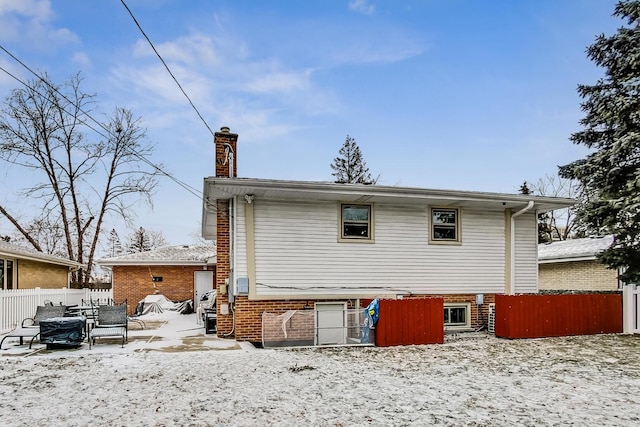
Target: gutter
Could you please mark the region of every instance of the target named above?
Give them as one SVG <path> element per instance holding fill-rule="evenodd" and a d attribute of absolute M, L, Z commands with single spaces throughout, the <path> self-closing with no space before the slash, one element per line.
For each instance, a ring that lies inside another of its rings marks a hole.
<path fill-rule="evenodd" d="M 534 207 L 535 203 L 533 200 L 530 200 L 527 205 L 527 206 L 512 214 L 510 219 L 511 223 L 510 238 L 510 278 L 509 295 L 515 295 L 515 218 L 530 210 Z"/>

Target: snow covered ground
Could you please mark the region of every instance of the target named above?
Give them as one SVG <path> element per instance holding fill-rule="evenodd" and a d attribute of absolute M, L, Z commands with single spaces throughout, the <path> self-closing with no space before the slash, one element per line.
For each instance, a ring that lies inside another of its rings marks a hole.
<path fill-rule="evenodd" d="M 93 349 L 42 351 L 20 355 L 2 352 L 0 359 L 0 423 L 4 426 L 230 426 L 271 425 L 281 426 L 422 425 L 639 425 L 640 415 L 640 337 L 611 335 L 509 341 L 483 335 L 465 338 L 460 335 L 441 345 L 382 348 L 328 348 L 284 350 L 249 350 L 227 340 L 219 340 L 219 344 L 192 348 L 170 345 L 133 349 L 109 344 L 98 345 Z"/>

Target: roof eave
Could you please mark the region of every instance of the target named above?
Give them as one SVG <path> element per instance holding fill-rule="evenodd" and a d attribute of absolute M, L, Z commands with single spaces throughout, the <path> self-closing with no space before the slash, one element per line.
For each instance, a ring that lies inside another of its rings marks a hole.
<path fill-rule="evenodd" d="M 22 259 L 32 261 L 44 263 L 64 266 L 77 269 L 85 267 L 85 265 L 71 260 L 67 260 L 61 259 L 60 260 L 47 258 L 48 257 L 40 257 L 36 255 L 31 254 L 27 254 L 17 251 L 4 250 L 0 252 L 0 256 L 4 256 L 18 259 Z"/>
<path fill-rule="evenodd" d="M 508 208 L 513 208 L 534 200 L 537 211 L 542 212 L 571 206 L 577 202 L 573 199 L 512 194 L 433 189 L 357 184 L 340 184 L 325 182 L 271 180 L 244 178 L 226 178 L 210 177 L 205 179 L 205 193 L 210 200 L 219 199 L 227 199 L 235 196 L 253 193 L 260 193 L 275 198 L 293 199 L 299 197 L 321 200 L 334 200 L 339 199 L 368 201 L 366 200 L 385 199 L 391 201 L 396 199 L 400 202 L 406 202 L 410 201 L 422 203 L 449 201 L 453 202 L 484 203 L 489 203 Z"/>
<path fill-rule="evenodd" d="M 173 266 L 177 265 L 182 266 L 202 266 L 215 265 L 215 256 L 212 263 L 210 259 L 205 261 L 171 261 L 155 260 L 151 261 L 147 260 L 123 261 L 97 261 L 96 263 L 101 266 L 105 267 L 120 266 L 145 266 L 149 265 L 160 266 Z"/>
<path fill-rule="evenodd" d="M 538 259 L 538 263 L 541 264 L 556 263 L 565 262 L 586 261 L 590 261 L 597 260 L 597 257 L 594 255 L 583 255 L 585 256 L 568 257 L 546 258 L 542 259 Z"/>

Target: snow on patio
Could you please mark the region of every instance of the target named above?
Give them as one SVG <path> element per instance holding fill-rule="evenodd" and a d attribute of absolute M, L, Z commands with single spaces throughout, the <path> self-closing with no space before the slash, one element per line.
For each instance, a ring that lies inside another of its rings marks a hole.
<path fill-rule="evenodd" d="M 121 353 L 84 351 L 39 352 L 28 357 L 0 357 L 0 409 L 2 425 L 126 426 L 293 425 L 345 426 L 350 425 L 568 425 L 636 425 L 640 420 L 640 337 L 611 335 L 508 341 L 487 336 L 463 339 L 462 335 L 442 345 L 383 348 L 326 348 L 286 350 L 250 350 L 171 352 L 146 351 Z"/>

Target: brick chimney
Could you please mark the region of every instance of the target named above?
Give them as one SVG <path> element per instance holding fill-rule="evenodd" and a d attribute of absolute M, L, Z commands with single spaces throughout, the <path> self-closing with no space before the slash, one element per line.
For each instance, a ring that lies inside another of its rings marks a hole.
<path fill-rule="evenodd" d="M 215 145 L 215 177 L 237 177 L 237 163 L 236 148 L 238 136 L 237 134 L 231 133 L 229 127 L 223 126 L 220 131 L 215 133 L 214 141 Z"/>

